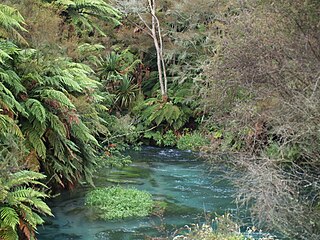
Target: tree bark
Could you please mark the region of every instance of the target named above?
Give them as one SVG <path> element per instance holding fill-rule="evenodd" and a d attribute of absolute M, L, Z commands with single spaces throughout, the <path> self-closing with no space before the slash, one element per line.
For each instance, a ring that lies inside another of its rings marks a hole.
<path fill-rule="evenodd" d="M 152 19 L 151 26 L 152 27 L 148 29 L 151 31 L 151 37 L 153 38 L 154 44 L 156 50 L 157 58 L 157 64 L 159 79 L 161 93 L 163 101 L 167 101 L 167 79 L 165 62 L 163 56 L 163 41 L 161 33 L 160 23 L 159 20 L 156 15 L 156 4 L 155 0 L 148 0 L 149 8 L 151 15 Z"/>

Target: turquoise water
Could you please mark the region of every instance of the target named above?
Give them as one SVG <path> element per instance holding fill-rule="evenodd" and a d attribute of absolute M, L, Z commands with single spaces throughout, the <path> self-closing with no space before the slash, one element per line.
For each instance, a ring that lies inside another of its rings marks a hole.
<path fill-rule="evenodd" d="M 148 236 L 170 236 L 174 230 L 187 224 L 203 222 L 205 217 L 210 213 L 222 214 L 226 212 L 235 211 L 236 207 L 232 197 L 234 190 L 230 184 L 224 180 L 222 173 L 212 172 L 197 156 L 190 152 L 171 149 L 165 149 L 146 147 L 139 152 L 129 151 L 133 161 L 132 165 L 123 170 L 112 170 L 104 169 L 96 176 L 95 183 L 98 187 L 109 186 L 119 179 L 128 181 L 122 185 L 133 187 L 150 192 L 155 199 L 165 201 L 169 204 L 167 210 L 159 216 L 152 216 L 144 218 L 113 221 L 102 221 L 96 220 L 84 205 L 84 199 L 86 192 L 92 188 L 88 186 L 69 192 L 63 193 L 49 202 L 55 217 L 47 219 L 47 223 L 39 228 L 38 240 L 69 240 L 74 239 L 93 240 L 125 240 L 144 239 Z"/>

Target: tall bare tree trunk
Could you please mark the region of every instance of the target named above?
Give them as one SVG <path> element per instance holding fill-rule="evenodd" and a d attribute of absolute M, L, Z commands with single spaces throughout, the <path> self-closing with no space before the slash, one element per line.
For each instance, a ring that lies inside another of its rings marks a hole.
<path fill-rule="evenodd" d="M 151 37 L 153 38 L 157 56 L 157 63 L 159 79 L 161 94 L 164 101 L 168 100 L 167 99 L 167 79 L 165 62 L 163 56 L 163 41 L 161 33 L 160 23 L 159 20 L 156 15 L 156 0 L 148 0 L 149 8 L 150 12 L 152 16 L 152 21 L 150 31 L 151 29 Z"/>

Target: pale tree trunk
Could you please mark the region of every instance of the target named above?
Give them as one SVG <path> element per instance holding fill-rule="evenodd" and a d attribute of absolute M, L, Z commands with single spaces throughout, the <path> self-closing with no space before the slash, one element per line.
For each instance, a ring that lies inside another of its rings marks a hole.
<path fill-rule="evenodd" d="M 138 15 L 140 19 L 144 24 L 148 30 L 149 34 L 152 38 L 154 42 L 154 46 L 156 51 L 157 61 L 157 65 L 159 78 L 160 88 L 163 101 L 167 101 L 167 91 L 168 93 L 167 85 L 167 81 L 166 68 L 164 59 L 163 54 L 163 42 L 159 20 L 156 15 L 156 0 L 148 0 L 148 9 L 151 15 L 151 26 L 149 26 L 143 17 L 139 14 Z"/>

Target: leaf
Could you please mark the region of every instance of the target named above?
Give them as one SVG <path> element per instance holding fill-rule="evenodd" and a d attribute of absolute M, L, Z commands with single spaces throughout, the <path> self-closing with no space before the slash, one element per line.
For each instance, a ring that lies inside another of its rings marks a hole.
<path fill-rule="evenodd" d="M 22 138 L 23 138 L 23 134 L 20 129 L 16 122 L 11 118 L 9 116 L 0 114 L 0 130 L 2 134 L 4 133 L 8 133 L 13 134 Z"/>
<path fill-rule="evenodd" d="M 25 103 L 26 108 L 29 112 L 30 116 L 31 116 L 36 119 L 41 123 L 44 123 L 46 120 L 46 111 L 45 109 L 39 101 L 35 99 L 29 98 Z"/>
<path fill-rule="evenodd" d="M 30 184 L 30 183 L 39 185 L 44 186 L 41 182 L 37 181 L 38 180 L 45 179 L 46 177 L 44 174 L 36 172 L 24 170 L 14 173 L 10 176 L 10 180 L 6 183 L 6 186 L 10 188 L 18 186 L 25 184 Z"/>
<path fill-rule="evenodd" d="M 9 207 L 0 207 L 0 217 L 3 223 L 0 225 L 4 224 L 4 226 L 8 226 L 12 228 L 13 229 L 17 228 L 16 227 L 19 223 L 19 217 L 17 213 L 13 208 Z"/>
<path fill-rule="evenodd" d="M 51 113 L 48 113 L 48 118 L 50 123 L 50 127 L 62 137 L 66 137 L 67 133 L 66 127 L 65 126 L 61 121 L 58 116 L 55 115 Z"/>
<path fill-rule="evenodd" d="M 43 159 L 47 158 L 46 157 L 46 147 L 38 133 L 33 130 L 30 130 L 28 133 L 28 137 L 29 141 L 36 151 L 38 155 L 39 156 Z"/>
<path fill-rule="evenodd" d="M 40 92 L 42 98 L 55 100 L 68 107 L 74 109 L 75 107 L 71 102 L 70 100 L 63 92 L 51 89 L 47 89 Z"/>
<path fill-rule="evenodd" d="M 14 38 L 22 43 L 27 44 L 27 43 L 23 37 L 19 34 L 18 30 L 23 31 L 27 31 L 26 29 L 22 27 L 22 24 L 24 24 L 24 20 L 22 16 L 16 9 L 6 5 L 2 4 L 0 4 L 0 37 L 3 38 L 13 37 Z"/>
<path fill-rule="evenodd" d="M 93 135 L 91 135 L 89 129 L 81 122 L 79 123 L 73 123 L 71 127 L 72 133 L 72 134 L 80 140 L 85 143 L 91 142 L 96 145 L 99 145 L 98 141 L 97 141 Z"/>

